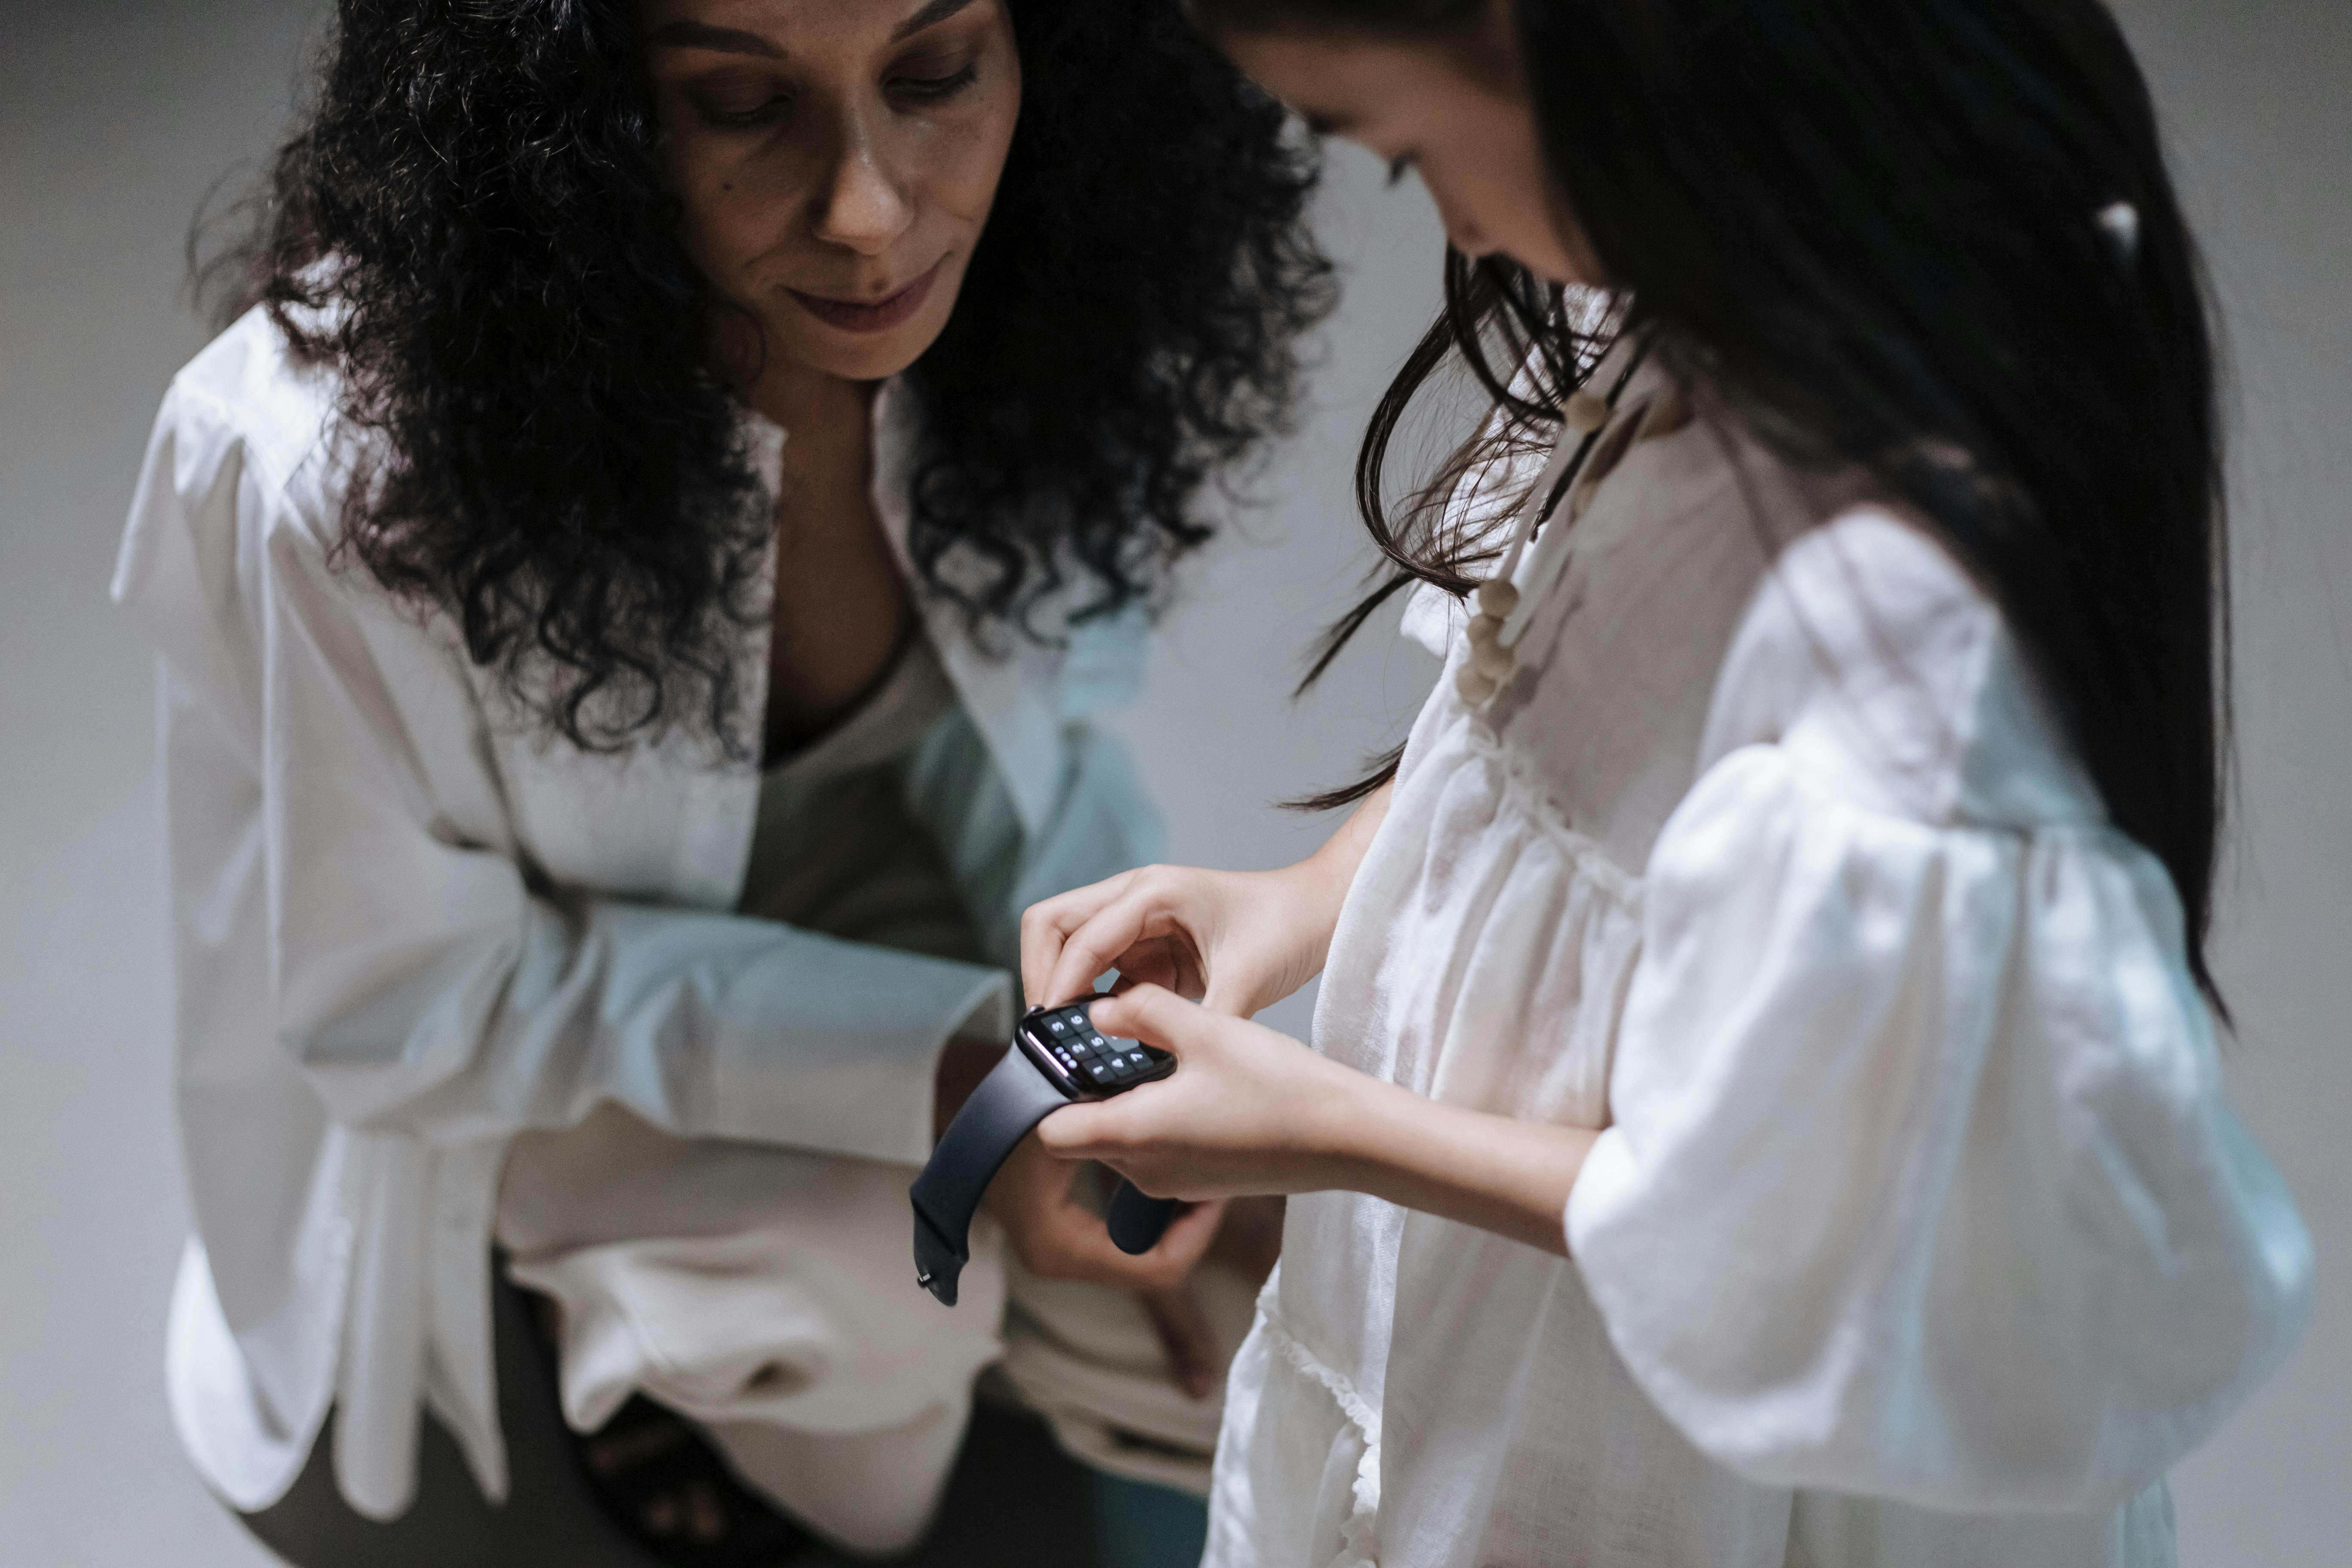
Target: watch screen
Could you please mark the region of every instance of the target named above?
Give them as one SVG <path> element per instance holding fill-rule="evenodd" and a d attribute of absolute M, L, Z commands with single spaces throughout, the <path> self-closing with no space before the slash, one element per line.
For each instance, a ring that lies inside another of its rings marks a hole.
<path fill-rule="evenodd" d="M 1084 1003 L 1033 1012 L 1021 1026 L 1034 1051 L 1045 1055 L 1070 1082 L 1088 1093 L 1106 1096 L 1163 1076 L 1173 1068 L 1174 1058 L 1169 1054 L 1131 1040 L 1108 1037 L 1093 1026 Z"/>

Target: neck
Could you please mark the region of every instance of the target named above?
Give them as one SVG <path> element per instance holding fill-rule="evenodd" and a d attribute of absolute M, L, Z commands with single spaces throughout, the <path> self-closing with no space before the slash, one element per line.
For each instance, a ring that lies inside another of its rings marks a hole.
<path fill-rule="evenodd" d="M 741 393 L 748 405 L 791 434 L 794 447 L 848 439 L 862 444 L 880 383 L 849 381 L 797 364 L 772 363 Z"/>
<path fill-rule="evenodd" d="M 874 399 L 881 383 L 848 380 L 763 349 L 758 328 L 747 312 L 721 311 L 709 323 L 705 353 L 709 368 L 749 406 L 796 438 L 788 445 L 803 447 L 803 436 L 827 441 L 853 435 L 861 452 Z"/>

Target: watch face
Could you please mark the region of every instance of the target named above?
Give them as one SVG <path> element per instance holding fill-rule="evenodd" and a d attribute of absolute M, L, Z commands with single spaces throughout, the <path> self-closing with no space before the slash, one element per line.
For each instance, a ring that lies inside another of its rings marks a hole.
<path fill-rule="evenodd" d="M 1021 1021 L 1017 1034 L 1024 1049 L 1057 1086 L 1077 1098 L 1104 1098 L 1169 1075 L 1176 1067 L 1173 1056 L 1132 1040 L 1108 1037 L 1093 1026 L 1085 1003 L 1034 1010 Z"/>

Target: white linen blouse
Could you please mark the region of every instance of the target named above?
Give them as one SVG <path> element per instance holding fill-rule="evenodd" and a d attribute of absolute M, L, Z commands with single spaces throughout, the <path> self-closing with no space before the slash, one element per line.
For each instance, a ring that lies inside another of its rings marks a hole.
<path fill-rule="evenodd" d="M 427 1404 L 457 1437 L 488 1497 L 506 1491 L 488 1319 L 493 1212 L 507 1142 L 520 1130 L 570 1126 L 608 1101 L 656 1128 L 908 1166 L 929 1153 L 935 1058 L 958 1027 L 1010 1028 L 1006 971 L 845 941 L 738 914 L 761 778 L 684 741 L 616 758 L 581 753 L 510 712 L 444 618 L 394 602 L 331 553 L 352 453 L 335 433 L 332 381 L 289 361 L 281 333 L 257 310 L 213 342 L 175 378 L 158 416 L 113 586 L 159 647 L 163 764 L 177 994 L 178 1109 L 195 1220 L 170 1312 L 167 1380 L 177 1428 L 205 1479 L 238 1510 L 266 1508 L 293 1483 L 332 1405 L 340 1489 L 362 1514 L 395 1516 L 413 1496 L 417 1412 Z M 908 805 L 941 847 L 990 954 L 1013 954 L 1027 903 L 1153 858 L 1158 822 L 1119 746 L 1087 721 L 1138 689 L 1144 647 L 1136 620 L 1072 626 L 1066 644 L 982 650 L 951 606 L 918 595 L 965 721 L 938 728 L 911 765 Z M 903 572 L 914 411 L 895 385 L 877 399 L 874 500 Z M 751 416 L 746 441 L 772 495 L 783 433 Z M 765 704 L 765 626 L 740 650 L 749 710 Z M 867 1311 L 937 1312 L 912 1285 Z"/>
<path fill-rule="evenodd" d="M 1213 1489 L 1209 1568 L 1772 1568 L 2147 1567 L 2173 1561 L 2165 1472 L 2281 1361 L 2306 1316 L 2309 1241 L 2279 1177 L 2222 1102 L 2212 1025 L 2185 967 L 2182 912 L 2162 866 L 2110 826 L 1992 603 L 1936 542 L 1852 486 L 1802 480 L 1733 434 L 1690 417 L 1659 375 L 1643 373 L 1601 438 L 1591 470 L 1519 566 L 1518 670 L 1488 708 L 1466 710 L 1450 677 L 1466 652 L 1458 607 L 1425 593 L 1407 623 L 1450 662 L 1412 732 L 1391 806 L 1343 906 L 1314 1025 L 1317 1049 L 1443 1102 L 1601 1131 L 1563 1216 L 1571 1261 L 1357 1194 L 1294 1198 L 1280 1265 L 1233 1373 Z"/>

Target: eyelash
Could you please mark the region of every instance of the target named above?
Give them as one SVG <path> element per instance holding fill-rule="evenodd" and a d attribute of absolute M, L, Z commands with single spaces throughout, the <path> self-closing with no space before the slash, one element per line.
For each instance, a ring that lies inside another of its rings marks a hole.
<path fill-rule="evenodd" d="M 703 118 L 711 125 L 725 129 L 743 129 L 761 123 L 773 117 L 782 108 L 789 107 L 791 100 L 788 96 L 781 94 L 769 99 L 752 110 L 738 112 L 727 112 L 705 107 L 702 110 Z"/>
<path fill-rule="evenodd" d="M 1391 188 L 1400 184 L 1412 167 L 1413 159 L 1409 154 L 1400 156 L 1391 161 L 1388 166 L 1386 185 Z"/>
<path fill-rule="evenodd" d="M 978 77 L 978 62 L 974 61 L 949 76 L 935 78 L 899 78 L 896 85 L 900 93 L 921 101 L 935 101 L 952 96 L 973 84 Z"/>
<path fill-rule="evenodd" d="M 974 62 L 950 75 L 937 78 L 901 77 L 890 84 L 897 94 L 925 103 L 943 100 L 971 86 L 978 78 L 978 61 Z M 724 129 L 744 129 L 766 122 L 793 103 L 790 94 L 776 94 L 751 110 L 730 112 L 706 107 L 701 111 L 709 124 Z"/>

